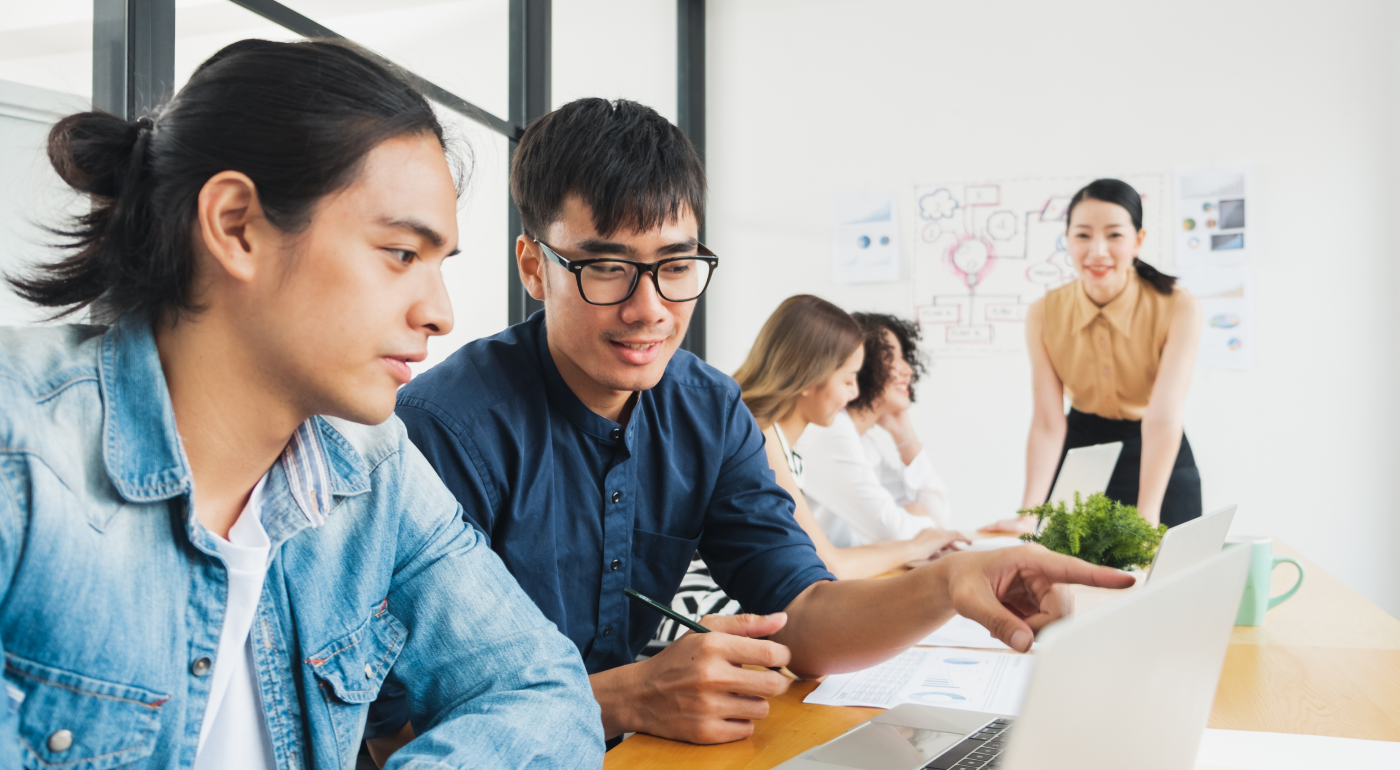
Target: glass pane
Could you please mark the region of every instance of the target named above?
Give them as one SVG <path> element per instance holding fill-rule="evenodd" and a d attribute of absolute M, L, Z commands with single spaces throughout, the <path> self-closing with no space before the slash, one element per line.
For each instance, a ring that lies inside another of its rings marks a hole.
<path fill-rule="evenodd" d="M 175 91 L 182 87 L 196 68 L 220 49 L 236 41 L 251 38 L 284 41 L 299 39 L 297 35 L 227 0 L 176 0 Z"/>
<path fill-rule="evenodd" d="M 653 0 L 552 0 L 552 97 L 555 108 L 582 97 L 625 98 L 649 105 L 673 123 L 677 116 L 677 30 L 676 3 Z M 619 38 L 618 29 L 627 29 L 626 38 Z"/>
<path fill-rule="evenodd" d="M 92 81 L 93 0 L 42 0 L 42 2 L 9 2 L 0 15 L 0 80 L 23 84 L 77 97 L 84 110 L 90 102 Z"/>
<path fill-rule="evenodd" d="M 467 161 L 466 189 L 459 201 L 459 254 L 446 260 L 443 271 L 454 313 L 454 328 L 448 335 L 429 339 L 427 360 L 411 366 L 416 375 L 444 359 L 463 344 L 500 331 L 507 326 L 508 305 L 507 282 L 511 253 L 507 239 L 508 147 L 504 137 L 445 108 L 438 108 L 438 114 L 445 127 L 451 149 Z"/>
<path fill-rule="evenodd" d="M 508 118 L 509 4 L 505 0 L 298 0 L 280 0 L 284 5 L 375 51 L 424 78 L 502 119 Z"/>

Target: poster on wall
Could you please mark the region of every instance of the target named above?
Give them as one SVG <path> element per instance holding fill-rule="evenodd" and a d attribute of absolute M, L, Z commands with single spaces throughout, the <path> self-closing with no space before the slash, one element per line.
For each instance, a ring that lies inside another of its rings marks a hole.
<path fill-rule="evenodd" d="M 1176 266 L 1182 285 L 1201 299 L 1204 315 L 1198 368 L 1209 370 L 1246 371 L 1252 366 L 1253 320 L 1249 265 L 1257 250 L 1257 232 L 1252 226 L 1255 213 L 1250 203 L 1251 173 L 1245 165 L 1179 169 L 1175 175 L 1175 224 Z"/>
<path fill-rule="evenodd" d="M 847 284 L 898 281 L 900 277 L 896 195 L 891 191 L 842 193 L 835 196 L 833 211 L 833 278 L 837 284 Z"/>
<path fill-rule="evenodd" d="M 1201 300 L 1203 319 L 1201 342 L 1197 363 L 1201 369 L 1244 371 L 1251 367 L 1253 346 L 1253 320 L 1250 273 L 1248 267 L 1222 267 L 1218 268 L 1186 268 L 1178 271 L 1179 283 Z"/>
<path fill-rule="evenodd" d="M 1178 170 L 1176 174 L 1176 265 L 1182 268 L 1241 265 L 1249 262 L 1254 240 L 1250 227 L 1250 213 L 1248 204 L 1249 172 L 1244 166 Z"/>
<path fill-rule="evenodd" d="M 917 209 L 913 272 L 915 314 L 922 331 L 924 349 L 934 358 L 971 357 L 1024 354 L 1024 323 L 1028 307 L 1047 292 L 1077 278 L 1066 245 L 1067 211 L 1071 197 L 1094 178 L 1086 177 L 1007 179 L 920 185 L 915 190 Z M 1161 264 L 1163 181 L 1162 175 L 1140 174 L 1120 177 L 1142 194 L 1147 237 L 1140 255 L 1146 262 Z"/>

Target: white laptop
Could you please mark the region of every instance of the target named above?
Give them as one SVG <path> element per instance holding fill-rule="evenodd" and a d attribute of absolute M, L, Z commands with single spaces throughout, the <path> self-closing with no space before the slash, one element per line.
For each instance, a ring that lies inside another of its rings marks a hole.
<path fill-rule="evenodd" d="M 1092 494 L 1105 492 L 1122 450 L 1122 441 L 1070 449 L 1062 464 L 1048 499 L 1050 503 L 1066 502 L 1072 506 L 1076 491 L 1086 500 Z"/>
<path fill-rule="evenodd" d="M 1164 535 L 1154 556 L 1147 578 L 1148 582 L 1166 578 L 1200 562 L 1219 552 L 1223 546 L 1237 506 L 1230 505 L 1212 513 L 1170 528 Z"/>
<path fill-rule="evenodd" d="M 1040 647 L 1019 717 L 917 704 L 900 704 L 828 743 L 809 750 L 779 766 L 787 770 L 977 770 L 1192 770 L 1209 714 L 1251 557 L 1248 548 L 1228 548 L 1191 567 L 1132 591 L 1101 607 L 1051 626 L 1040 635 Z"/>

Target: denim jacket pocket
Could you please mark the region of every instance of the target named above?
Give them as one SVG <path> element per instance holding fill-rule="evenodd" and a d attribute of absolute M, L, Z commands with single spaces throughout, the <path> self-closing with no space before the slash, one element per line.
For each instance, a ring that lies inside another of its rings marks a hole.
<path fill-rule="evenodd" d="M 369 704 L 375 700 L 385 677 L 400 653 L 408 635 L 407 629 L 387 611 L 387 600 L 376 607 L 371 617 L 352 633 L 331 643 L 309 658 L 308 662 L 322 682 L 324 689 L 329 689 L 339 701 L 349 704 Z"/>
<path fill-rule="evenodd" d="M 353 632 L 325 646 L 306 661 L 319 679 L 328 719 L 341 755 L 342 767 L 353 767 L 369 705 L 376 699 L 385 678 L 402 649 L 408 634 L 407 629 L 388 612 L 386 600 L 377 605 L 371 617 Z"/>
<path fill-rule="evenodd" d="M 171 696 L 136 687 L 103 681 L 45 665 L 5 653 L 4 672 L 7 688 L 13 687 L 24 693 L 19 702 L 19 737 L 26 768 L 61 767 L 76 770 L 100 770 L 122 766 L 150 756 L 156 747 L 161 709 Z"/>

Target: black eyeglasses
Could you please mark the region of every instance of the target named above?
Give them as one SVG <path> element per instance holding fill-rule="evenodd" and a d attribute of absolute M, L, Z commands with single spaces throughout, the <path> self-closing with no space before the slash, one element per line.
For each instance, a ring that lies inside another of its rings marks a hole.
<path fill-rule="evenodd" d="M 543 242 L 535 239 L 545 254 L 575 275 L 581 296 L 590 304 L 607 306 L 623 303 L 635 292 L 643 273 L 649 273 L 661 298 L 673 302 L 695 301 L 704 293 L 718 263 L 718 257 L 702 244 L 697 244 L 698 255 L 669 258 L 649 263 L 607 258 L 567 260 Z"/>

